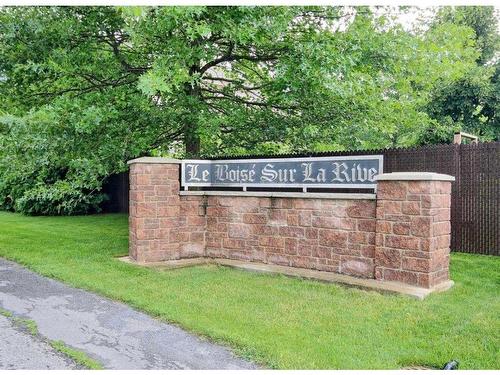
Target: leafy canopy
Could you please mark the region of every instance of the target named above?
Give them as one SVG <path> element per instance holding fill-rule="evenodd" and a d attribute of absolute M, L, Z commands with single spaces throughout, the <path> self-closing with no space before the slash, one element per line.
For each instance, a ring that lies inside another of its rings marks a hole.
<path fill-rule="evenodd" d="M 409 33 L 386 17 L 375 17 L 369 8 L 314 7 L 5 7 L 0 9 L 0 109 L 5 115 L 0 121 L 1 146 L 0 155 L 0 204 L 30 213 L 73 213 L 96 209 L 105 197 L 99 192 L 103 181 L 109 174 L 124 170 L 126 160 L 144 154 L 187 156 L 200 156 L 219 153 L 242 153 L 364 148 L 413 145 L 430 129 L 439 125 L 439 116 L 429 116 L 427 107 L 433 98 L 436 87 L 462 79 L 476 64 L 481 55 L 474 38 L 474 29 L 466 25 L 444 21 L 421 34 Z"/>
<path fill-rule="evenodd" d="M 479 53 L 476 59 L 476 64 L 459 79 L 449 81 L 445 80 L 432 91 L 431 98 L 426 108 L 427 113 L 437 121 L 437 125 L 428 129 L 421 137 L 421 143 L 436 143 L 449 141 L 454 131 L 462 130 L 480 136 L 482 140 L 500 140 L 500 84 L 499 80 L 500 70 L 500 56 L 499 52 L 500 38 L 498 31 L 498 15 L 493 7 L 473 6 L 469 7 L 448 7 L 441 9 L 431 28 L 439 28 L 450 24 L 468 27 L 473 31 L 473 40 Z"/>

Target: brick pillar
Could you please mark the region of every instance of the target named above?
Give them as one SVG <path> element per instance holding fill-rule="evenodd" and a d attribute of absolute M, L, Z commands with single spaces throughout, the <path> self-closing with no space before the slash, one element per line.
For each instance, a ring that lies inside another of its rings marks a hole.
<path fill-rule="evenodd" d="M 411 173 L 400 172 L 377 175 L 378 184 L 377 195 L 375 269 L 375 279 L 390 281 L 397 281 L 429 289 L 443 288 L 452 285 L 449 281 L 450 221 L 451 184 L 455 177 L 441 174 L 416 172 Z"/>
<path fill-rule="evenodd" d="M 129 218 L 129 256 L 134 260 L 140 262 L 152 262 L 179 258 L 179 244 L 176 233 L 179 223 L 181 201 L 179 195 L 179 161 L 174 159 L 146 157 L 128 161 L 130 168 L 130 195 Z"/>

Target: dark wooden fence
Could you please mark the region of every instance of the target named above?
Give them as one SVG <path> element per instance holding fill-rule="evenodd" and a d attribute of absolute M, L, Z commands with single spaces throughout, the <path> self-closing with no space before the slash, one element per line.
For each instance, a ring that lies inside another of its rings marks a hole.
<path fill-rule="evenodd" d="M 103 203 L 101 208 L 104 213 L 128 213 L 129 209 L 129 175 L 127 171 L 122 173 L 110 175 L 103 186 L 103 192 L 107 194 L 110 199 Z"/>
<path fill-rule="evenodd" d="M 384 172 L 413 171 L 425 171 L 449 174 L 457 179 L 452 185 L 451 227 L 452 227 L 451 244 L 452 250 L 463 252 L 494 255 L 500 255 L 500 142 L 460 145 L 440 145 L 408 149 L 393 149 L 384 151 Z"/>
<path fill-rule="evenodd" d="M 452 190 L 451 222 L 452 226 L 451 247 L 453 251 L 494 255 L 500 255 L 500 141 L 490 143 L 468 144 L 459 145 L 455 144 L 435 145 L 411 148 L 400 148 L 364 151 L 297 154 L 277 155 L 276 157 L 321 156 L 361 155 L 384 154 L 384 172 L 422 171 L 449 174 L 456 178 Z M 128 212 L 128 174 L 124 173 L 110 178 L 105 190 L 111 198 L 104 210 L 106 212 Z M 223 158 L 253 158 L 264 157 L 264 155 L 253 155 L 249 156 L 232 156 Z"/>

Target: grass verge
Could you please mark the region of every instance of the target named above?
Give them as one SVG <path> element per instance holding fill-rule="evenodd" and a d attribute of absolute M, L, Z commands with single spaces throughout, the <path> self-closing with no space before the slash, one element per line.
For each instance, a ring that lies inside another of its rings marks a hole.
<path fill-rule="evenodd" d="M 39 336 L 38 326 L 37 326 L 36 322 L 30 319 L 23 318 L 17 317 L 12 317 L 12 320 L 14 324 L 24 329 L 34 336 Z"/>
<path fill-rule="evenodd" d="M 64 354 L 70 358 L 78 364 L 88 369 L 94 370 L 103 369 L 102 365 L 88 356 L 83 352 L 72 348 L 68 346 L 62 341 L 50 341 L 50 345 L 56 350 Z"/>
<path fill-rule="evenodd" d="M 131 305 L 165 321 L 174 322 L 187 329 L 232 346 L 238 354 L 274 368 L 301 369 L 385 369 L 418 366 L 440 368 L 451 359 L 459 360 L 461 369 L 500 369 L 500 294 L 500 257 L 459 254 L 453 254 L 451 260 L 452 279 L 457 283 L 450 291 L 433 295 L 421 302 L 405 296 L 385 295 L 328 284 L 246 272 L 212 265 L 179 269 L 162 272 L 119 262 L 114 257 L 127 254 L 127 217 L 123 215 L 106 215 L 71 217 L 30 217 L 0 212 L 0 256 L 16 261 L 44 275 L 59 279 L 71 285 L 93 291 Z"/>

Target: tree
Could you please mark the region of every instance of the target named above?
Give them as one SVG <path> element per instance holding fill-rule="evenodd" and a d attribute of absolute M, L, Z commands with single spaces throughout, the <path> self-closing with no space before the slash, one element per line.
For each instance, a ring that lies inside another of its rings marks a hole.
<path fill-rule="evenodd" d="M 127 8 L 10 8 L 2 11 L 2 59 L 1 70 L 7 78 L 5 87 L 7 100 L 15 99 L 15 106 L 24 110 L 51 103 L 53 99 L 62 95 L 77 97 L 96 92 L 113 93 L 118 87 L 132 87 L 135 94 L 142 92 L 147 100 L 164 115 L 163 129 L 159 142 L 168 145 L 175 141 L 183 142 L 187 156 L 200 155 L 200 140 L 204 124 L 210 122 L 214 115 L 234 110 L 240 114 L 238 121 L 255 116 L 268 119 L 293 117 L 298 108 L 294 97 L 318 84 L 318 59 L 308 61 L 299 49 L 307 44 L 310 52 L 319 52 L 321 41 L 330 36 L 326 33 L 316 34 L 318 21 L 328 23 L 338 19 L 338 11 L 334 8 L 317 13 L 313 10 L 306 11 L 301 8 L 189 7 L 185 8 L 134 8 L 131 13 Z M 303 66 L 306 74 L 292 91 L 285 82 L 287 71 L 277 71 L 278 60 L 291 58 Z M 222 133 L 231 131 L 231 124 L 220 124 Z"/>
<path fill-rule="evenodd" d="M 467 27 L 473 30 L 475 45 L 479 52 L 475 65 L 462 78 L 455 81 L 450 81 L 436 87 L 432 94 L 432 98 L 427 107 L 427 111 L 431 117 L 438 121 L 437 125 L 424 134 L 421 141 L 425 143 L 451 142 L 454 131 L 462 130 L 479 136 L 483 140 L 500 140 L 500 132 L 499 112 L 500 104 L 500 87 L 498 83 L 498 78 L 500 69 L 499 50 L 500 38 L 497 29 L 498 21 L 493 7 L 485 7 L 475 6 L 467 7 L 443 8 L 436 19 L 433 27 L 449 23 Z"/>
<path fill-rule="evenodd" d="M 500 41 L 498 33 L 498 13 L 493 6 L 459 6 L 455 7 L 444 7 L 438 13 L 435 22 L 436 24 L 449 23 L 462 26 L 470 27 L 474 32 L 474 37 L 477 48 L 481 51 L 476 61 L 480 65 L 484 65 L 497 55 Z"/>
<path fill-rule="evenodd" d="M 62 95 L 74 98 L 96 93 L 115 99 L 114 91 L 124 87 L 135 98 L 142 93 L 154 112 L 161 113 L 162 123 L 146 125 L 163 128 L 156 144 L 167 148 L 176 142 L 182 143 L 188 156 L 225 151 L 237 143 L 251 149 L 263 142 L 281 142 L 304 131 L 310 135 L 331 128 L 335 131 L 329 136 L 337 136 L 349 126 L 360 126 L 361 119 L 351 120 L 350 106 L 367 112 L 363 119 L 369 126 L 382 119 L 389 123 L 380 131 L 381 137 L 392 138 L 389 143 L 374 139 L 349 140 L 343 147 L 412 143 L 407 138 L 415 129 L 406 130 L 405 119 L 425 121 L 418 107 L 437 78 L 456 77 L 469 64 L 472 54 L 467 45 L 467 36 L 460 27 L 442 28 L 421 38 L 414 37 L 396 27 L 383 29 L 383 19 L 375 19 L 367 8 L 242 7 L 76 8 L 37 8 L 6 8 L 0 13 L 2 27 L 0 71 L 8 78 L 1 87 L 15 114 L 49 104 Z M 341 24 L 347 29 L 338 31 Z"/>
<path fill-rule="evenodd" d="M 459 80 L 473 66 L 478 55 L 472 44 L 474 34 L 470 28 L 453 24 L 438 25 L 423 35 L 412 35 L 396 25 L 389 25 L 384 17 L 375 17 L 369 8 L 318 7 L 166 7 L 144 8 L 80 7 L 0 7 L 0 110 L 8 115 L 1 119 L 0 175 L 9 177 L 0 181 L 0 198 L 11 206 L 35 213 L 51 212 L 50 199 L 60 200 L 60 213 L 80 212 L 98 207 L 87 198 L 97 197 L 103 178 L 110 174 L 125 169 L 125 160 L 144 154 L 172 154 L 191 157 L 213 154 L 369 148 L 416 144 L 423 130 L 436 123 L 424 110 L 435 84 Z M 25 154 L 35 139 L 47 145 Z M 65 208 L 66 196 L 73 196 L 71 208 Z"/>

